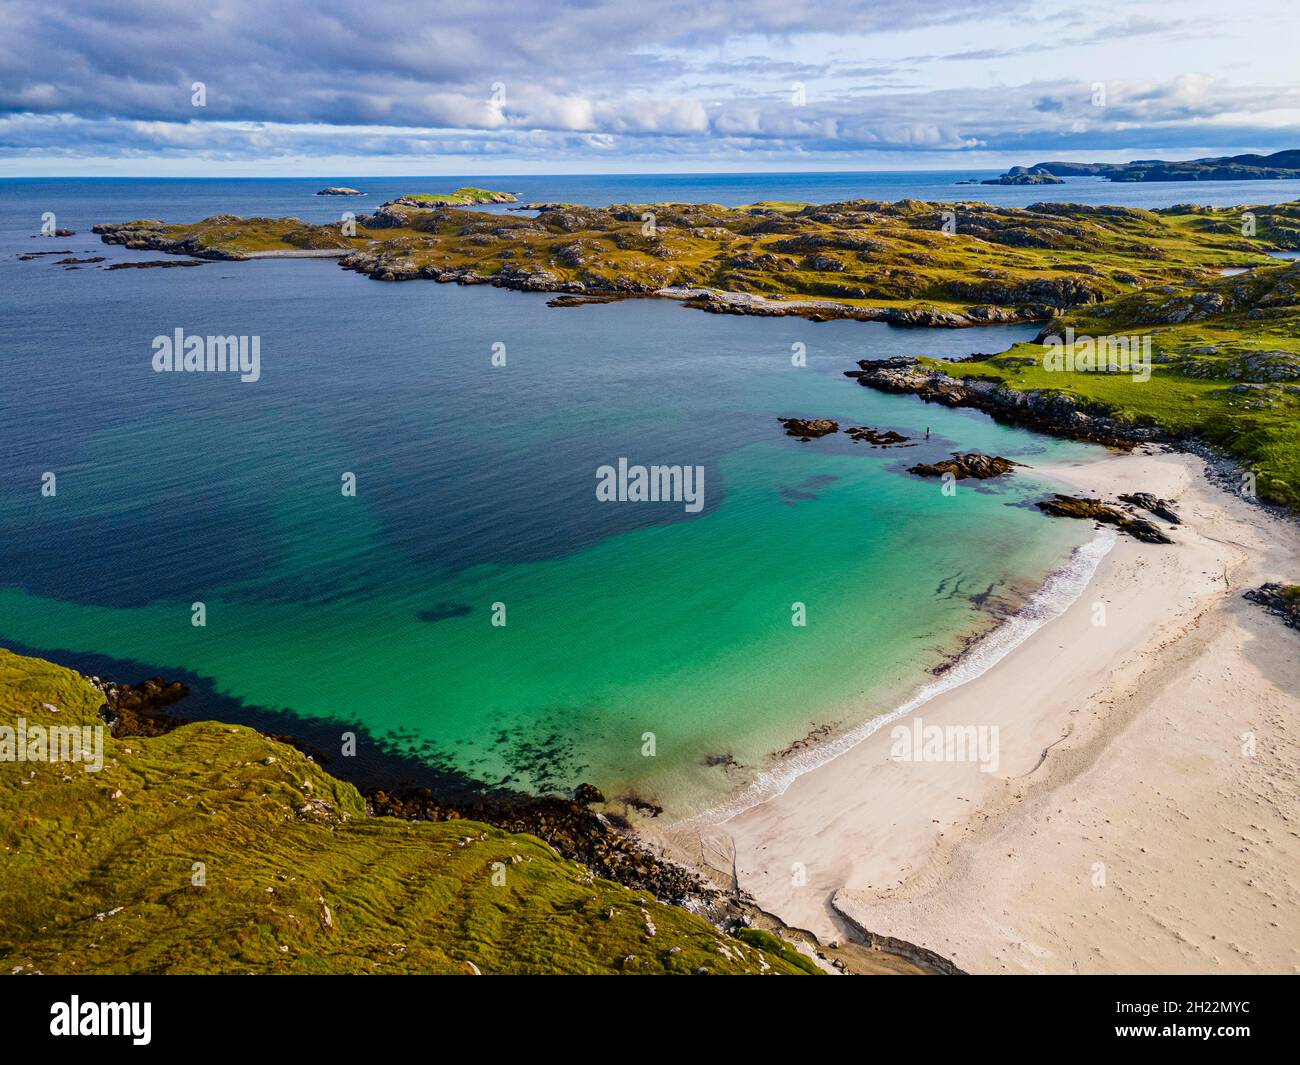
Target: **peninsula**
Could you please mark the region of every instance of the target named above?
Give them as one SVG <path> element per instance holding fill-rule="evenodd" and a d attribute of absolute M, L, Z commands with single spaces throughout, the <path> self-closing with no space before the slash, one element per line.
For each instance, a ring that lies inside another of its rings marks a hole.
<path fill-rule="evenodd" d="M 1128 182 L 1219 181 L 1300 179 L 1300 149 L 1290 149 L 1268 155 L 1248 154 L 1232 156 L 1200 158 L 1186 161 L 1138 160 L 1120 164 L 1053 161 L 1041 162 L 1030 168 L 1015 167 L 1003 177 L 1013 177 L 1019 172 L 1042 172 L 1050 176 L 1099 176 L 1111 181 Z M 984 184 L 1011 184 L 1020 182 L 995 179 Z"/>

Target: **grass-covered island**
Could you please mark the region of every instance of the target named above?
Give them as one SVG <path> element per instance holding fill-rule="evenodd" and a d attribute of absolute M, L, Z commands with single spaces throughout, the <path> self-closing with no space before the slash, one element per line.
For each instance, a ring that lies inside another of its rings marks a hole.
<path fill-rule="evenodd" d="M 448 194 L 419 193 L 404 196 L 392 202 L 399 205 L 423 208 L 462 207 L 492 204 L 517 203 L 517 197 L 511 193 L 467 186 L 459 188 Z"/>
<path fill-rule="evenodd" d="M 187 225 L 148 220 L 95 226 L 104 242 L 203 258 L 337 254 L 343 266 L 382 281 L 425 279 L 559 293 L 557 305 L 632 296 L 666 296 L 713 312 L 870 320 L 917 326 L 957 326 L 1016 321 L 1049 322 L 1039 340 L 998 357 L 943 364 L 921 361 L 925 374 L 854 373 L 863 383 L 973 405 L 1045 430 L 1110 443 L 1198 438 L 1221 446 L 1256 474 L 1261 498 L 1300 507 L 1300 267 L 1274 257 L 1280 251 L 1300 249 L 1300 203 L 1218 208 L 1185 204 L 1157 210 L 1053 202 L 1009 209 L 985 204 L 853 201 L 833 204 L 763 203 L 741 207 L 661 203 L 597 208 L 543 203 L 532 218 L 436 207 L 425 197 L 407 195 L 347 224 L 313 225 L 294 219 L 217 216 Z M 1116 336 L 1148 345 L 1150 374 L 1109 373 L 1073 359 L 1074 351 L 1093 339 Z"/>
<path fill-rule="evenodd" d="M 29 746 L 48 729 L 103 726 L 104 694 L 74 671 L 0 649 L 0 727 L 0 787 L 0 961 L 12 973 L 711 973 L 794 974 L 815 970 L 810 961 L 769 932 L 751 928 L 729 936 L 692 912 L 595 876 L 539 839 L 463 819 L 436 823 L 371 815 L 356 788 L 333 777 L 298 750 L 247 727 L 198 720 L 157 735 L 115 735 L 104 728 L 101 771 L 87 772 L 82 763 L 16 759 L 18 728 Z"/>

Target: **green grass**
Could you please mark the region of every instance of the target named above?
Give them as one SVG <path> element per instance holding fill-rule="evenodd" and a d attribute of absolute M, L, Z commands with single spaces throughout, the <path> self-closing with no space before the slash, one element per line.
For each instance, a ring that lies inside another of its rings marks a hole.
<path fill-rule="evenodd" d="M 1127 374 L 1051 371 L 1044 367 L 1045 346 L 1024 343 L 1001 355 L 982 362 L 952 364 L 931 362 L 954 376 L 994 378 L 1017 390 L 1056 390 L 1099 404 L 1122 420 L 1163 427 L 1174 432 L 1192 434 L 1226 450 L 1256 474 L 1256 488 L 1261 498 L 1300 509 L 1300 381 L 1295 374 L 1271 381 L 1249 380 L 1249 359 L 1266 352 L 1300 359 L 1300 265 L 1274 265 L 1240 276 L 1218 279 L 1188 288 L 1148 290 L 1075 312 L 1053 323 L 1053 332 L 1074 327 L 1076 338 L 1113 335 L 1150 336 L 1154 357 L 1173 361 L 1153 366 L 1150 381 L 1140 381 Z M 1212 311 L 1182 322 L 1161 320 L 1178 316 L 1207 297 L 1213 298 Z"/>
<path fill-rule="evenodd" d="M 811 975 L 818 975 L 820 971 L 812 960 L 771 932 L 755 928 L 746 928 L 739 933 L 738 937 L 749 945 L 780 957 L 785 961 Z"/>
<path fill-rule="evenodd" d="M 546 274 L 555 285 L 576 281 L 593 290 L 649 291 L 669 285 L 699 286 L 778 297 L 827 299 L 853 307 L 913 307 L 959 311 L 986 306 L 1036 308 L 1096 303 L 1159 284 L 1211 280 L 1217 267 L 1268 264 L 1267 250 L 1290 246 L 1296 205 L 1225 209 L 1183 207 L 1160 211 L 1045 203 L 1018 210 L 984 204 L 854 201 L 823 206 L 781 201 L 730 208 L 714 204 L 625 204 L 602 208 L 569 206 L 533 217 L 389 207 L 387 224 L 343 238 L 337 225 L 316 227 L 291 219 L 236 219 L 224 215 L 187 225 L 148 224 L 149 231 L 165 239 L 197 238 L 204 246 L 238 253 L 310 247 L 346 247 L 374 255 L 376 271 L 404 277 L 428 268 L 496 275 L 505 270 Z M 425 194 L 401 198 L 411 203 L 472 202 L 487 190 L 463 189 L 447 197 Z M 1257 236 L 1242 236 L 1238 217 L 1248 210 L 1257 214 Z M 654 212 L 655 234 L 642 233 L 643 214 Z M 948 215 L 955 221 L 955 233 L 943 231 Z"/>
<path fill-rule="evenodd" d="M 512 194 L 498 192 L 476 187 L 462 187 L 449 194 L 432 194 L 428 193 L 414 194 L 402 197 L 407 200 L 439 206 L 465 206 L 486 203 L 499 202 L 498 197 L 508 196 L 511 203 L 516 199 Z"/>
<path fill-rule="evenodd" d="M 155 738 L 105 736 L 105 766 L 96 774 L 76 764 L 0 762 L 0 956 L 7 971 L 58 973 L 468 973 L 578 973 L 800 973 L 808 968 L 778 940 L 744 941 L 722 934 L 703 919 L 591 875 L 534 837 L 507 833 L 475 822 L 414 823 L 369 816 L 355 788 L 330 776 L 299 752 L 245 727 L 198 721 Z M 0 649 L 0 725 L 96 724 L 103 699 L 83 678 L 67 669 Z M 195 884 L 195 863 L 202 863 L 204 884 Z"/>

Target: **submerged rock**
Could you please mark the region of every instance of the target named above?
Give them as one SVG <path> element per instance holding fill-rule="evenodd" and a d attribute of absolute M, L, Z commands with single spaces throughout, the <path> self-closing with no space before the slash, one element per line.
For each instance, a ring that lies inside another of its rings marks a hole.
<path fill-rule="evenodd" d="M 951 473 L 957 479 L 971 478 L 980 479 L 989 479 L 1012 471 L 1015 467 L 1024 465 L 1000 456 L 990 456 L 977 453 L 954 453 L 954 458 L 931 464 L 920 464 L 909 468 L 909 472 L 919 476 L 940 476 Z"/>
<path fill-rule="evenodd" d="M 866 443 L 874 447 L 890 447 L 905 444 L 910 438 L 895 431 L 889 430 L 884 431 L 865 426 L 853 426 L 845 428 L 845 433 L 855 442 Z"/>

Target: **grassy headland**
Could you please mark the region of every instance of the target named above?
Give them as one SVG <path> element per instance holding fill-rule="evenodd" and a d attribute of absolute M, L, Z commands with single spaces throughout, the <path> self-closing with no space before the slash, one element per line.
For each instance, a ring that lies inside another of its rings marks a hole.
<path fill-rule="evenodd" d="M 1209 280 L 1217 267 L 1266 265 L 1268 250 L 1300 247 L 1300 205 L 1221 209 L 1185 205 L 1160 211 L 1045 203 L 1022 209 L 983 204 L 855 201 L 823 205 L 774 203 L 737 207 L 684 204 L 623 205 L 601 208 L 546 204 L 534 217 L 506 216 L 430 206 L 418 197 L 401 197 L 348 224 L 314 225 L 295 219 L 214 217 L 186 225 L 147 220 L 94 227 L 106 242 L 210 258 L 237 258 L 259 253 L 333 249 L 346 253 L 342 265 L 383 281 L 422 278 L 576 294 L 648 295 L 666 289 L 694 288 L 731 296 L 764 297 L 744 313 L 799 313 L 811 317 L 892 315 L 913 324 L 966 325 L 989 321 L 1040 320 L 1068 308 L 1097 303 L 1155 285 Z M 1253 213 L 1257 236 L 1242 236 L 1242 214 Z"/>
<path fill-rule="evenodd" d="M 1122 424 L 1157 426 L 1174 436 L 1191 435 L 1223 448 L 1256 474 L 1256 490 L 1263 499 L 1300 509 L 1300 264 L 1276 264 L 1193 285 L 1160 286 L 1076 310 L 1053 321 L 1044 332 L 1058 338 L 1072 328 L 1076 338 L 1116 336 L 1149 337 L 1153 363 L 1149 380 L 1135 380 L 1131 374 L 1047 368 L 1043 344 L 1023 344 L 987 360 L 956 363 L 921 360 L 955 378 L 995 380 L 1016 391 L 1058 393 L 1105 410 Z"/>
<path fill-rule="evenodd" d="M 158 736 L 104 737 L 104 768 L 95 774 L 77 763 L 0 761 L 0 958 L 10 972 L 77 973 L 471 973 L 799 973 L 812 965 L 775 937 L 725 935 L 699 916 L 594 876 L 538 839 L 464 820 L 434 823 L 370 816 L 357 789 L 327 774 L 301 752 L 247 727 L 195 721 Z M 99 726 L 104 696 L 76 672 L 0 649 L 0 726 Z"/>

